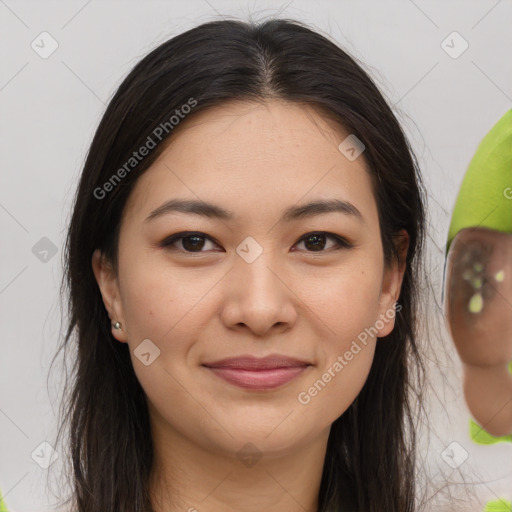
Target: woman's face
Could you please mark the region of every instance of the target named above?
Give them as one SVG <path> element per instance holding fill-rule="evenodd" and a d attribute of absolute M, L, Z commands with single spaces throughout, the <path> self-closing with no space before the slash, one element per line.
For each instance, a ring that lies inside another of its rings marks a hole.
<path fill-rule="evenodd" d="M 235 102 L 207 110 L 180 126 L 169 146 L 137 182 L 123 212 L 118 251 L 118 272 L 115 276 L 96 251 L 92 264 L 112 323 L 119 320 L 123 328 L 111 331 L 119 341 L 128 343 L 134 370 L 148 398 L 151 419 L 160 429 L 210 451 L 234 454 L 250 442 L 263 454 L 279 455 L 328 434 L 331 423 L 347 409 L 361 390 L 371 367 L 377 336 L 386 336 L 394 327 L 394 304 L 398 296 L 404 270 L 384 267 L 377 209 L 364 157 L 337 147 L 349 136 L 310 107 L 272 100 L 265 104 Z M 228 358 L 262 358 L 271 355 L 294 359 L 286 369 L 277 361 L 273 370 L 248 368 L 249 362 L 231 361 L 231 367 L 211 365 Z M 203 202 L 214 207 L 175 208 L 178 201 Z M 170 239 L 183 232 L 194 232 L 196 237 Z M 328 210 L 320 204 L 337 201 L 338 207 Z"/>

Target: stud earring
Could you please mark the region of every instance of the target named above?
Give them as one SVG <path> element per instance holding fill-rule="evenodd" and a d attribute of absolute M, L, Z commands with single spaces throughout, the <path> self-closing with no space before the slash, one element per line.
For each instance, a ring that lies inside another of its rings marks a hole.
<path fill-rule="evenodd" d="M 121 323 L 117 321 L 117 322 L 114 323 L 113 326 L 114 329 L 120 329 L 121 327 Z"/>

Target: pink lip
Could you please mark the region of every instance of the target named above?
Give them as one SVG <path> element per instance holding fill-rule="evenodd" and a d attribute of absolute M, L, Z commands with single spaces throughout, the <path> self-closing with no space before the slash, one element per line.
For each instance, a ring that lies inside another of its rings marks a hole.
<path fill-rule="evenodd" d="M 203 365 L 211 370 L 216 375 L 230 383 L 246 389 L 255 389 L 259 390 L 276 388 L 292 380 L 302 373 L 310 364 L 306 362 L 282 356 L 275 355 L 262 358 L 257 358 L 250 356 L 246 356 L 221 360 L 213 363 L 208 363 Z"/>

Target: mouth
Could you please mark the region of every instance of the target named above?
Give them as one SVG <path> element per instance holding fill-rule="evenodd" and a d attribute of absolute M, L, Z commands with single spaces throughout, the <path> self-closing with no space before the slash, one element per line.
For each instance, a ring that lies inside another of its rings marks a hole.
<path fill-rule="evenodd" d="M 278 355 L 274 355 L 263 358 L 256 358 L 252 356 L 244 356 L 233 358 L 225 359 L 211 363 L 205 363 L 202 366 L 210 370 L 213 374 L 231 384 L 245 389 L 264 390 L 274 389 L 284 385 L 296 378 L 312 365 L 305 361 Z"/>

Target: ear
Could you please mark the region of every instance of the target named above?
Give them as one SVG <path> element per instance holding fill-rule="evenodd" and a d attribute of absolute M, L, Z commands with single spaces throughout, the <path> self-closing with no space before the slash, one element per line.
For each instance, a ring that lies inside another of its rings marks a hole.
<path fill-rule="evenodd" d="M 117 329 L 111 328 L 112 335 L 120 342 L 126 342 L 126 332 L 120 296 L 117 276 L 110 261 L 103 255 L 99 249 L 95 249 L 92 258 L 92 268 L 103 299 L 103 301 L 112 325 L 116 322 L 121 322 L 121 328 Z"/>
<path fill-rule="evenodd" d="M 377 337 L 382 337 L 386 336 L 393 330 L 395 323 L 395 313 L 400 310 L 394 308 L 399 296 L 406 267 L 406 258 L 409 245 L 409 236 L 406 230 L 402 229 L 399 233 L 392 237 L 397 253 L 397 257 L 393 259 L 389 267 L 384 269 L 384 273 L 379 302 L 379 317 L 376 321 L 375 325 L 378 331 Z M 378 327 L 383 324 L 382 328 Z"/>

